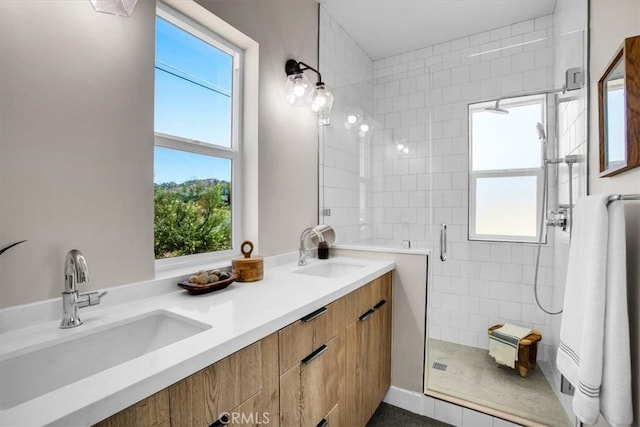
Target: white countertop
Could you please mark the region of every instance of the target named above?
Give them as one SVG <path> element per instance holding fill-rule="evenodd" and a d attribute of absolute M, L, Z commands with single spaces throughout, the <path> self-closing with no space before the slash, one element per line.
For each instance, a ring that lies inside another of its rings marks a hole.
<path fill-rule="evenodd" d="M 0 426 L 62 425 L 66 426 L 91 425 L 172 384 L 299 319 L 309 313 L 341 297 L 394 268 L 392 261 L 378 261 L 337 257 L 326 260 L 309 259 L 309 265 L 330 262 L 361 264 L 362 268 L 335 279 L 316 277 L 294 273 L 298 268 L 294 253 L 285 258 L 278 256 L 280 265 L 265 258 L 264 280 L 251 283 L 233 283 L 226 289 L 202 295 L 191 295 L 174 285 L 175 279 L 157 280 L 164 291 L 157 295 L 126 299 L 126 295 L 143 294 L 142 286 L 153 286 L 153 281 L 110 289 L 107 297 L 119 303 L 79 310 L 85 325 L 71 329 L 59 329 L 59 318 L 12 331 L 5 326 L 21 323 L 19 317 L 35 310 L 34 306 L 23 309 L 12 309 L 0 314 L 0 321 L 5 323 L 0 339 L 0 357 L 53 340 L 99 327 L 112 322 L 158 310 L 165 310 L 212 326 L 207 330 L 33 399 L 27 402 L 0 412 Z M 52 311 L 51 301 L 44 306 L 42 311 Z M 58 309 L 61 315 L 61 303 L 58 298 Z M 167 286 L 172 281 L 174 288 Z"/>

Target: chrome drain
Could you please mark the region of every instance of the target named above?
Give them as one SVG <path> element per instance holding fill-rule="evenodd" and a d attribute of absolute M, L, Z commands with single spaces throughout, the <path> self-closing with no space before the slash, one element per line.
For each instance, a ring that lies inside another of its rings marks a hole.
<path fill-rule="evenodd" d="M 448 365 L 447 365 L 443 363 L 438 362 L 434 362 L 432 366 L 433 369 L 442 370 L 440 371 L 444 371 L 446 370 Z"/>

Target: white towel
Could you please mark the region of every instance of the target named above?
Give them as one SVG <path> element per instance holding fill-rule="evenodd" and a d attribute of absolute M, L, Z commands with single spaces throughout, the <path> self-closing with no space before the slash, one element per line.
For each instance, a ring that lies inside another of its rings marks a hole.
<path fill-rule="evenodd" d="M 579 199 L 576 204 L 572 241 L 570 246 L 563 315 L 560 334 L 560 346 L 557 356 L 557 368 L 576 388 L 573 400 L 573 410 L 579 420 L 587 424 L 595 424 L 600 411 L 612 426 L 626 426 L 632 424 L 630 344 L 626 290 L 626 263 L 624 214 L 622 202 L 612 202 L 607 209 L 608 195 L 594 195 Z"/>
<path fill-rule="evenodd" d="M 506 323 L 501 327 L 491 331 L 489 338 L 489 355 L 495 359 L 496 363 L 515 368 L 515 363 L 518 359 L 519 343 L 521 339 L 530 334 L 532 330 Z"/>

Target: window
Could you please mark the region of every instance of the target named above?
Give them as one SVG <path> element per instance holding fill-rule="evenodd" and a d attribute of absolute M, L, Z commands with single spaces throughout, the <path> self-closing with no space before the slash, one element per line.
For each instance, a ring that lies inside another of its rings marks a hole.
<path fill-rule="evenodd" d="M 154 236 L 155 259 L 162 259 L 205 254 L 229 252 L 238 245 L 240 217 L 239 194 L 240 147 L 239 128 L 241 107 L 239 83 L 242 55 L 239 49 L 207 29 L 159 3 L 156 19 L 155 89 L 154 205 L 155 209 Z"/>
<path fill-rule="evenodd" d="M 544 140 L 540 138 L 536 129 L 537 123 L 545 124 L 545 95 L 502 99 L 498 103 L 503 114 L 489 111 L 497 106 L 495 101 L 469 105 L 470 177 L 469 240 L 483 240 L 529 242 L 535 242 L 538 238 L 539 226 L 538 222 L 543 191 L 543 158 Z"/>

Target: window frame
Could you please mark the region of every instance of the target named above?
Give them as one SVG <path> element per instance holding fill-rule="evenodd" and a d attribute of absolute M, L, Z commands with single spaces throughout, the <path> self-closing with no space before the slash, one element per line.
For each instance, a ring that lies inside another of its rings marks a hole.
<path fill-rule="evenodd" d="M 545 171 L 544 158 L 544 142 L 540 142 L 540 167 L 526 168 L 516 168 L 481 170 L 473 170 L 473 137 L 472 133 L 473 125 L 473 112 L 481 111 L 485 108 L 495 106 L 496 100 L 477 103 L 468 104 L 469 174 L 469 206 L 468 241 L 484 241 L 514 243 L 538 243 L 540 230 L 539 224 L 544 191 L 544 175 Z M 531 177 L 536 176 L 536 189 L 535 236 L 496 234 L 486 234 L 476 233 L 476 228 L 477 184 L 478 180 L 483 178 L 518 177 Z M 540 121 L 543 125 L 546 133 L 547 125 L 547 97 L 545 93 L 540 95 L 534 95 L 500 98 L 500 108 L 506 108 L 537 104 L 541 105 L 541 112 Z M 543 229 L 543 243 L 546 243 L 547 235 L 545 226 Z"/>
<path fill-rule="evenodd" d="M 156 272 L 187 265 L 230 258 L 238 249 L 241 243 L 243 210 L 242 209 L 242 130 L 244 50 L 216 33 L 214 29 L 206 27 L 159 1 L 156 7 L 156 16 L 165 20 L 195 37 L 230 55 L 232 60 L 231 117 L 231 143 L 228 147 L 157 132 L 154 131 L 154 147 L 160 147 L 225 159 L 231 161 L 230 205 L 231 209 L 231 248 L 227 250 L 180 256 L 169 258 L 155 259 L 155 266 Z"/>

